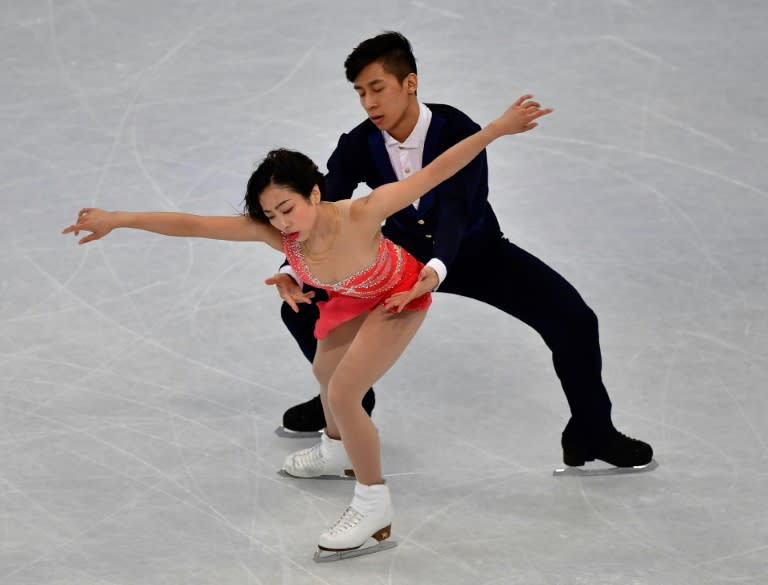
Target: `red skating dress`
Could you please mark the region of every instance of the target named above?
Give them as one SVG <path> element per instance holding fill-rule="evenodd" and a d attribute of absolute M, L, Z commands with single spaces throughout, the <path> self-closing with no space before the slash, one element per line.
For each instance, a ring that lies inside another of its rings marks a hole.
<path fill-rule="evenodd" d="M 386 299 L 398 292 L 410 290 L 415 284 L 424 265 L 404 249 L 382 236 L 377 255 L 372 264 L 336 283 L 322 283 L 313 276 L 306 263 L 298 241 L 283 235 L 283 247 L 289 263 L 296 274 L 302 281 L 314 287 L 328 291 L 329 300 L 318 302 L 320 315 L 315 327 L 314 334 L 317 339 L 322 339 L 336 327 L 366 311 L 371 311 Z M 431 293 L 426 293 L 405 305 L 405 310 L 425 310 L 431 305 Z"/>

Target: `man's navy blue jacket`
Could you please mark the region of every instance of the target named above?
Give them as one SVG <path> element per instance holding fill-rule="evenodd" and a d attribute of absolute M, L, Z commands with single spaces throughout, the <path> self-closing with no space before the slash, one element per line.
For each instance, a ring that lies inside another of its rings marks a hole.
<path fill-rule="evenodd" d="M 482 301 L 518 319 L 534 328 L 552 351 L 553 363 L 571 409 L 572 417 L 563 435 L 564 444 L 592 446 L 613 438 L 616 432 L 611 421 L 611 402 L 601 378 L 601 358 L 597 318 L 573 286 L 545 263 L 504 238 L 488 200 L 488 172 L 486 155 L 483 151 L 465 168 L 421 198 L 418 211 L 409 206 L 388 218 L 382 232 L 424 263 L 433 257 L 441 259 L 448 269 L 448 275 L 438 290 Z M 396 180 L 381 133 L 369 119 L 341 137 L 329 160 L 324 192 L 325 199 L 336 200 L 350 197 L 360 182 L 374 188 Z M 448 148 L 479 129 L 478 125 L 460 111 L 450 106 L 426 104 L 433 113 L 424 148 L 423 165 L 427 164 Z M 297 314 L 284 303 L 282 317 L 307 358 L 312 362 L 316 349 L 313 328 L 319 313 L 316 305 L 301 304 Z M 489 286 L 488 273 L 497 277 Z M 324 292 L 318 292 L 315 299 L 322 299 Z"/>
<path fill-rule="evenodd" d="M 488 202 L 488 170 L 486 153 L 485 150 L 463 169 L 421 198 L 418 209 L 410 205 L 387 219 L 383 229 L 384 235 L 407 250 L 424 263 L 434 257 L 443 261 L 450 274 L 452 261 L 459 255 L 467 259 L 478 253 L 490 238 L 498 238 L 500 234 L 499 224 Z M 328 172 L 325 179 L 324 200 L 334 201 L 351 197 L 359 183 L 365 183 L 372 189 L 384 184 L 397 181 L 381 132 L 370 120 L 366 120 L 348 133 L 342 135 L 327 164 Z M 426 104 L 433 113 L 425 141 L 422 164 L 426 165 L 451 146 L 480 129 L 478 125 L 462 112 L 448 105 Z"/>

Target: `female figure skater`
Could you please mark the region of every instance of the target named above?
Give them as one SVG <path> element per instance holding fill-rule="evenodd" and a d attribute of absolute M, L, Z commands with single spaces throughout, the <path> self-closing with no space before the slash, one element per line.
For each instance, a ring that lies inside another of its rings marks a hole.
<path fill-rule="evenodd" d="M 335 524 L 320 535 L 318 548 L 327 551 L 348 551 L 360 548 L 370 536 L 380 542 L 389 537 L 393 508 L 381 471 L 379 438 L 375 427 L 361 405 L 362 394 L 394 364 L 421 325 L 431 300 L 429 292 L 436 284 L 436 279 L 420 279 L 421 263 L 381 234 L 380 226 L 386 217 L 404 208 L 465 166 L 490 143 L 501 136 L 525 132 L 537 126 L 535 119 L 552 112 L 525 95 L 514 102 L 501 117 L 444 152 L 431 163 L 407 179 L 379 187 L 364 197 L 330 203 L 321 201 L 322 175 L 305 155 L 287 150 L 272 150 L 249 179 L 242 216 L 203 216 L 170 212 L 113 212 L 92 208 L 81 209 L 75 223 L 64 229 L 63 233 L 91 232 L 79 240 L 81 244 L 100 239 L 116 228 L 134 228 L 170 236 L 199 237 L 237 241 L 262 241 L 286 255 L 293 269 L 306 283 L 329 290 L 329 301 L 322 304 L 315 334 L 319 341 L 312 368 L 319 383 L 327 426 L 319 444 L 289 456 L 283 469 L 293 476 L 312 477 L 329 473 L 343 473 L 349 460 L 356 480 L 353 500 Z"/>

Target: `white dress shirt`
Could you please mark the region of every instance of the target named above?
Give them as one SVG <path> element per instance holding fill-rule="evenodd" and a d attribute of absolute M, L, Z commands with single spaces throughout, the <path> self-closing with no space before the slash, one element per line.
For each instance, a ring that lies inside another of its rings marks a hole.
<path fill-rule="evenodd" d="M 429 126 L 431 122 L 432 112 L 423 103 L 419 102 L 419 116 L 416 124 L 412 132 L 403 142 L 399 142 L 387 132 L 382 130 L 382 134 L 392 166 L 398 179 L 401 180 L 410 176 L 422 168 L 424 146 Z M 435 288 L 441 284 L 447 275 L 447 269 L 444 263 L 438 258 L 431 258 L 426 265 L 434 269 L 438 277 L 438 284 Z M 420 199 L 413 203 L 414 208 L 418 209 Z"/>

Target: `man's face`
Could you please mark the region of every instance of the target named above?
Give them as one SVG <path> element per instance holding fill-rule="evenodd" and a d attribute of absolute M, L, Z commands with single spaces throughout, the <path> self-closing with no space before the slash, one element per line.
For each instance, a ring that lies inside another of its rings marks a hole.
<path fill-rule="evenodd" d="M 410 74 L 400 83 L 395 75 L 387 72 L 380 62 L 374 62 L 364 67 L 354 82 L 354 89 L 358 93 L 361 105 L 366 112 L 369 118 L 379 129 L 387 132 L 395 138 L 402 141 L 410 134 L 418 119 L 418 104 L 416 99 L 417 77 L 414 73 Z"/>

